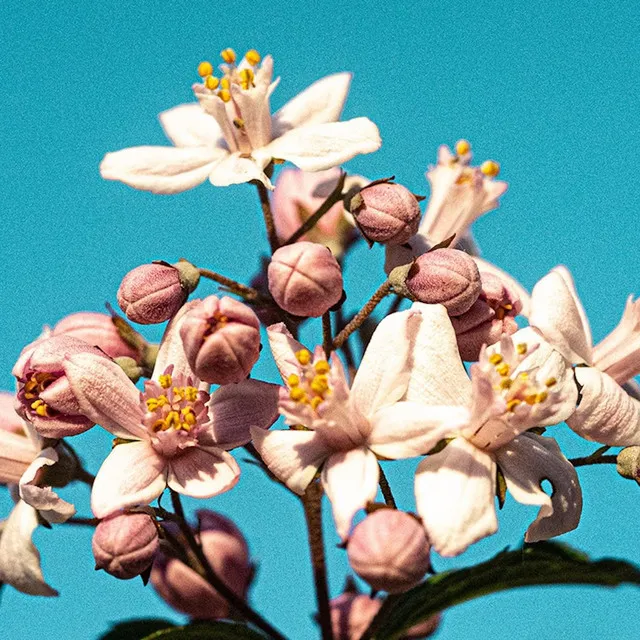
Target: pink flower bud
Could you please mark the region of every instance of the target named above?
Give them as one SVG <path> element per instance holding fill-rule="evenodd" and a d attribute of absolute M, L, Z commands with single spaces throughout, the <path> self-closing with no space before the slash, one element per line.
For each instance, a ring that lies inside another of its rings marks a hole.
<path fill-rule="evenodd" d="M 58 322 L 53 329 L 51 336 L 66 335 L 76 338 L 99 348 L 112 358 L 127 356 L 139 362 L 141 354 L 125 342 L 120 335 L 109 314 L 93 312 L 79 312 L 67 316 Z"/>
<path fill-rule="evenodd" d="M 173 608 L 196 619 L 209 620 L 228 617 L 230 610 L 228 602 L 198 574 L 178 559 L 161 550 L 152 569 L 150 581 L 161 597 Z M 238 528 L 228 519 L 221 515 L 210 511 L 202 510 L 197 512 L 200 524 L 200 539 L 205 555 L 217 575 L 238 595 L 244 598 L 253 573 L 253 568 L 249 561 L 249 551 L 245 540 Z"/>
<path fill-rule="evenodd" d="M 50 438 L 58 438 L 80 434 L 95 424 L 84 416 L 67 378 L 66 369 L 69 357 L 75 354 L 84 353 L 91 354 L 96 359 L 109 359 L 101 350 L 73 337 L 62 335 L 36 341 L 24 348 L 13 370 L 18 386 L 16 409 L 21 417 L 31 422 L 40 435 Z M 85 375 L 92 376 L 90 365 Z"/>
<path fill-rule="evenodd" d="M 458 316 L 469 310 L 478 298 L 482 289 L 482 285 L 479 270 L 473 259 L 464 252 L 451 249 L 444 248 L 428 252 L 418 257 L 410 269 L 405 284 L 412 297 L 421 302 L 429 304 L 443 304 L 450 316 Z"/>
<path fill-rule="evenodd" d="M 388 182 L 376 182 L 362 189 L 351 201 L 351 212 L 354 216 L 357 224 L 366 239 L 371 243 L 376 242 L 384 244 L 396 245 L 405 243 L 417 232 L 420 220 L 421 213 L 417 198 L 402 185 Z"/>
<path fill-rule="evenodd" d="M 268 268 L 268 276 L 269 290 L 277 304 L 286 311 L 296 316 L 309 317 L 319 317 L 341 300 L 343 281 L 339 265 L 329 250 L 325 247 L 309 242 L 301 242 L 282 247 L 274 253 Z"/>
<path fill-rule="evenodd" d="M 139 266 L 125 275 L 117 293 L 118 304 L 130 320 L 142 324 L 153 324 L 163 322 L 173 317 L 199 282 L 199 272 L 194 266 L 184 260 L 173 265 L 162 262 L 156 262 Z"/>
<path fill-rule="evenodd" d="M 144 513 L 126 513 L 115 515 L 100 522 L 97 526 L 92 539 L 92 548 L 96 564 L 96 569 L 102 569 L 117 578 L 125 580 L 133 578 L 144 572 L 151 564 L 159 548 L 159 540 L 156 527 L 150 516 Z"/>
<path fill-rule="evenodd" d="M 219 299 L 215 296 L 209 296 L 187 313 L 182 323 L 180 332 L 186 356 L 193 371 L 203 381 L 221 385 L 238 382 L 245 379 L 258 359 L 260 351 L 260 342 L 259 321 L 256 315 L 249 307 L 234 299 L 227 297 Z"/>
<path fill-rule="evenodd" d="M 23 432 L 22 420 L 16 411 L 15 407 L 16 397 L 14 394 L 0 390 L 0 430 L 6 431 L 18 434 L 22 434 Z"/>
<path fill-rule="evenodd" d="M 395 593 L 406 591 L 420 582 L 430 566 L 429 545 L 424 528 L 413 516 L 395 509 L 381 509 L 374 512 L 356 526 L 347 545 L 348 559 L 354 571 L 374 589 Z"/>

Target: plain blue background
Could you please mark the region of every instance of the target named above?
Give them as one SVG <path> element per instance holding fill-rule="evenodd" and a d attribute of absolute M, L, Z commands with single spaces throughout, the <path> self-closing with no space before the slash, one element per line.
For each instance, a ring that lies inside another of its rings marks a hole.
<path fill-rule="evenodd" d="M 101 180 L 97 167 L 103 154 L 126 146 L 165 143 L 155 115 L 191 98 L 199 60 L 213 59 L 223 47 L 272 53 L 282 81 L 272 100 L 275 109 L 320 76 L 345 69 L 356 73 L 344 117 L 368 116 L 379 125 L 384 145 L 377 154 L 352 161 L 348 168 L 373 178 L 394 175 L 416 193 L 429 193 L 423 173 L 435 159 L 438 145 L 464 137 L 472 141 L 478 162 L 490 157 L 500 161 L 510 187 L 500 208 L 474 226 L 485 256 L 509 270 L 528 287 L 560 261 L 571 268 L 598 341 L 617 323 L 628 293 L 638 293 L 640 184 L 637 167 L 640 70 L 637 32 L 640 10 L 638 2 L 497 2 L 456 0 L 412 2 L 173 2 L 41 2 L 6 0 L 0 5 L 0 141 L 2 223 L 0 387 L 12 389 L 10 370 L 22 346 L 65 315 L 78 310 L 101 310 L 114 296 L 123 274 L 150 259 L 174 260 L 181 256 L 247 282 L 266 246 L 254 188 L 248 185 L 216 190 L 208 184 L 179 196 L 159 197 Z M 60 526 L 36 534 L 47 579 L 62 592 L 59 599 L 36 599 L 5 588 L 0 607 L 0 635 L 8 640 L 50 638 L 94 639 L 114 621 L 128 617 L 163 616 L 181 620 L 137 580 L 126 583 L 93 571 L 89 530 Z M 260 570 L 252 593 L 255 606 L 293 639 L 313 638 L 314 599 L 300 505 L 246 464 L 238 488 L 206 504 L 232 516 L 245 532 Z M 636 637 L 640 595 L 630 587 L 613 590 L 578 587 L 529 589 L 483 598 L 446 613 L 441 638 L 535 639 Z M 564 539 L 597 557 L 617 556 L 640 563 L 637 531 L 639 488 L 605 466 L 579 470 L 585 496 L 582 523 Z M 505 546 L 518 544 L 535 511 L 509 501 L 500 516 L 501 531 L 451 563 L 435 558 L 437 569 L 482 561 Z M 382 252 L 359 247 L 347 264 L 349 308 L 355 310 L 381 282 Z M 97 428 L 73 442 L 94 472 L 108 451 L 111 437 Z M 327 529 L 332 595 L 339 594 L 347 567 L 330 520 Z M 412 510 L 412 461 L 386 468 L 403 507 Z M 570 456 L 594 450 L 559 426 L 559 442 Z M 88 515 L 88 491 L 83 487 L 67 490 L 83 515 Z M 276 382 L 276 373 L 265 353 L 256 374 Z M 8 493 L 0 494 L 2 515 L 11 508 Z M 207 282 L 201 294 L 215 292 Z"/>

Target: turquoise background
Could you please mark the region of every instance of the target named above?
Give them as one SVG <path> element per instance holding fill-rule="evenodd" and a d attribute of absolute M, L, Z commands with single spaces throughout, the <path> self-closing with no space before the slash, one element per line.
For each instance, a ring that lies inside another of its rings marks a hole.
<path fill-rule="evenodd" d="M 42 2 L 6 0 L 0 5 L 0 141 L 2 222 L 0 387 L 12 389 L 10 370 L 22 346 L 39 334 L 41 327 L 77 310 L 101 310 L 114 296 L 123 274 L 150 259 L 187 259 L 247 282 L 267 247 L 254 188 L 246 185 L 219 190 L 207 185 L 174 197 L 154 196 L 100 179 L 97 166 L 105 152 L 133 145 L 166 143 L 155 116 L 162 110 L 190 100 L 199 60 L 214 59 L 223 47 L 272 53 L 281 83 L 272 100 L 275 109 L 320 76 L 347 69 L 355 74 L 344 118 L 366 115 L 379 125 L 384 145 L 378 153 L 349 162 L 348 169 L 375 178 L 393 174 L 416 193 L 429 193 L 423 172 L 435 161 L 437 146 L 464 137 L 472 142 L 477 160 L 498 159 L 510 187 L 499 210 L 483 218 L 473 229 L 486 257 L 510 271 L 529 288 L 558 262 L 571 268 L 598 341 L 617 323 L 628 293 L 638 293 L 640 181 L 638 175 L 640 48 L 637 33 L 640 10 L 638 2 L 506 2 L 466 1 L 293 3 L 280 0 L 248 3 L 180 2 Z M 9 640 L 51 638 L 95 638 L 113 622 L 129 617 L 164 616 L 181 621 L 140 581 L 121 582 L 93 569 L 89 530 L 59 526 L 36 533 L 46 577 L 62 593 L 58 599 L 36 599 L 4 588 L 0 608 L 0 636 Z M 256 607 L 293 639 L 313 638 L 314 599 L 300 505 L 247 464 L 238 488 L 206 504 L 232 516 L 246 534 L 260 571 L 251 596 Z M 636 637 L 640 592 L 629 587 L 612 590 L 580 587 L 527 589 L 493 596 L 459 606 L 446 614 L 439 637 L 503 640 Z M 586 502 L 581 526 L 563 539 L 596 556 L 617 556 L 640 563 L 638 540 L 639 488 L 604 466 L 579 470 Z M 505 546 L 518 544 L 535 511 L 508 500 L 500 517 L 501 531 L 454 561 L 434 560 L 437 569 L 482 561 Z M 355 310 L 381 282 L 382 251 L 360 247 L 347 262 L 348 309 Z M 97 428 L 73 441 L 94 472 L 109 450 L 110 436 Z M 327 527 L 331 593 L 339 594 L 347 565 L 330 520 Z M 403 507 L 413 509 L 412 478 L 415 460 L 386 468 Z M 568 456 L 594 450 L 560 426 L 555 431 Z M 88 516 L 88 491 L 82 486 L 64 492 Z M 276 371 L 265 355 L 255 374 L 276 382 Z M 5 490 L 0 495 L 2 516 L 11 508 Z M 215 292 L 207 282 L 201 293 Z"/>

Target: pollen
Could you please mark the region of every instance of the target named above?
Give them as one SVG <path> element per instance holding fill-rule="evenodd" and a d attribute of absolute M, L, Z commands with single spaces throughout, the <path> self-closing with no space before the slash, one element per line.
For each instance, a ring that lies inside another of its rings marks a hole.
<path fill-rule="evenodd" d="M 481 172 L 486 176 L 492 178 L 496 177 L 500 171 L 500 165 L 496 162 L 492 160 L 488 160 L 483 162 L 480 168 Z"/>
<path fill-rule="evenodd" d="M 295 356 L 299 363 L 304 366 L 309 364 L 311 360 L 311 355 L 310 351 L 306 349 L 303 349 L 296 352 Z"/>
<path fill-rule="evenodd" d="M 494 365 L 499 365 L 503 360 L 503 359 L 502 355 L 498 353 L 493 353 L 489 358 L 489 362 Z"/>
<path fill-rule="evenodd" d="M 223 77 L 220 82 L 221 89 L 229 90 L 231 85 L 231 80 L 227 77 Z"/>
<path fill-rule="evenodd" d="M 329 388 L 328 381 L 328 377 L 325 375 L 316 375 L 313 379 L 310 386 L 313 391 L 319 395 L 321 395 L 326 392 Z"/>
<path fill-rule="evenodd" d="M 557 379 L 554 377 L 549 377 L 545 382 L 545 386 L 551 388 L 549 387 L 553 387 L 557 382 Z"/>
<path fill-rule="evenodd" d="M 320 360 L 315 363 L 314 364 L 314 370 L 315 370 L 317 374 L 328 374 L 330 370 L 330 366 L 328 362 L 325 360 Z"/>
<path fill-rule="evenodd" d="M 508 377 L 504 377 L 500 382 L 500 388 L 504 390 L 511 388 L 513 381 Z"/>
<path fill-rule="evenodd" d="M 236 55 L 235 51 L 231 48 L 225 48 L 220 54 L 223 60 L 228 64 L 234 64 L 236 60 Z"/>
<path fill-rule="evenodd" d="M 218 96 L 222 101 L 226 103 L 230 101 L 231 100 L 231 96 L 230 91 L 226 89 L 223 89 L 218 92 Z"/>
<path fill-rule="evenodd" d="M 167 389 L 171 387 L 172 383 L 172 376 L 169 374 L 164 374 L 159 377 L 159 383 L 162 388 Z"/>
<path fill-rule="evenodd" d="M 202 61 L 198 66 L 197 72 L 200 77 L 205 78 L 213 73 L 213 67 L 211 63 L 207 61 Z"/>
<path fill-rule="evenodd" d="M 251 49 L 245 53 L 245 58 L 250 65 L 254 66 L 260 63 L 261 59 L 261 56 L 258 51 L 254 49 Z"/>
<path fill-rule="evenodd" d="M 298 386 L 300 382 L 300 377 L 296 374 L 290 374 L 287 379 L 287 383 L 291 388 L 296 387 Z"/>
<path fill-rule="evenodd" d="M 298 402 L 302 401 L 306 397 L 306 393 L 303 388 L 299 387 L 295 387 L 290 390 L 289 396 L 293 401 Z"/>
<path fill-rule="evenodd" d="M 245 68 L 240 71 L 240 75 L 241 83 L 244 89 L 248 89 L 253 83 L 254 78 L 254 74 L 253 70 L 249 68 Z"/>
<path fill-rule="evenodd" d="M 496 366 L 496 372 L 500 375 L 504 377 L 504 376 L 508 376 L 510 372 L 510 367 L 508 363 L 504 362 L 502 362 L 502 363 Z"/>
<path fill-rule="evenodd" d="M 38 416 L 45 417 L 51 417 L 49 411 L 49 407 L 40 398 L 31 404 L 31 407 Z"/>
<path fill-rule="evenodd" d="M 456 154 L 460 156 L 467 154 L 471 151 L 471 145 L 467 140 L 461 139 L 456 143 L 455 148 Z"/>
<path fill-rule="evenodd" d="M 526 343 L 520 343 L 516 345 L 517 354 L 522 355 L 526 354 L 528 349 Z"/>
<path fill-rule="evenodd" d="M 210 75 L 208 75 L 205 79 L 205 84 L 206 88 L 213 91 L 214 90 L 219 86 L 220 82 L 218 78 L 214 76 Z"/>

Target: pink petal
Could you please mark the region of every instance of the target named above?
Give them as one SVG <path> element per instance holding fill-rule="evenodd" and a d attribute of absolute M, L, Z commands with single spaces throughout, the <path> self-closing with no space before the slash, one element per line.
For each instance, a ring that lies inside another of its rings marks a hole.
<path fill-rule="evenodd" d="M 167 482 L 167 461 L 159 456 L 148 442 L 133 442 L 116 445 L 103 463 L 96 477 L 91 494 L 91 508 L 96 517 L 103 518 L 123 508 L 139 505 L 147 505 L 159 496 L 165 489 Z"/>
<path fill-rule="evenodd" d="M 38 454 L 39 448 L 26 436 L 0 429 L 0 484 L 17 483 L 20 478 Z"/>
<path fill-rule="evenodd" d="M 300 365 L 295 356 L 295 353 L 306 348 L 294 338 L 283 323 L 270 325 L 267 329 L 267 334 L 270 348 L 277 366 L 284 381 L 293 373 L 298 373 Z"/>
<path fill-rule="evenodd" d="M 171 459 L 169 463 L 168 486 L 179 493 L 196 498 L 209 498 L 227 491 L 237 484 L 240 474 L 240 469 L 232 456 L 223 450 L 212 447 L 210 448 L 190 447 L 181 454 Z"/>
<path fill-rule="evenodd" d="M 198 103 L 182 104 L 159 114 L 160 122 L 166 135 L 176 147 L 198 147 L 205 146 L 218 147 L 224 141 L 221 130 L 215 119 L 204 111 Z"/>
<path fill-rule="evenodd" d="M 501 281 L 505 283 L 511 291 L 517 294 L 522 305 L 520 314 L 528 318 L 530 313 L 530 295 L 526 289 L 514 278 L 510 274 L 491 263 L 477 256 L 472 256 L 477 265 L 480 272 L 481 276 L 486 273 L 496 276 Z"/>

